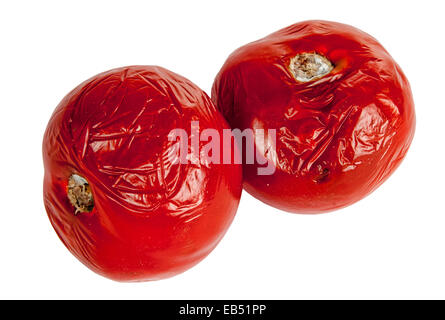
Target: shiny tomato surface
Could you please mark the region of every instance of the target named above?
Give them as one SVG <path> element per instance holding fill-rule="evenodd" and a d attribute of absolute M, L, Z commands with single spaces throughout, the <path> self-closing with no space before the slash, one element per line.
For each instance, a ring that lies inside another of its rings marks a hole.
<path fill-rule="evenodd" d="M 274 169 L 273 174 L 259 175 L 257 170 L 261 165 L 257 162 L 250 164 L 245 163 L 243 168 L 245 189 L 251 194 L 266 203 L 286 211 L 300 213 L 321 213 L 347 206 L 363 198 L 384 182 L 402 161 L 411 143 L 415 128 L 415 116 L 413 99 L 408 81 L 400 68 L 386 50 L 371 36 L 351 26 L 328 21 L 306 21 L 289 26 L 264 38 L 241 47 L 231 54 L 216 77 L 212 91 L 212 99 L 233 128 L 252 129 L 276 130 L 276 139 L 255 136 L 255 147 L 260 157 L 265 158 Z"/>
<path fill-rule="evenodd" d="M 220 132 L 229 127 L 206 94 L 188 80 L 163 68 L 152 66 L 132 66 L 112 70 L 98 75 L 81 84 L 63 99 L 50 119 L 43 141 L 43 153 L 45 170 L 44 185 L 44 203 L 52 225 L 65 246 L 84 264 L 95 272 L 112 279 L 122 281 L 154 280 L 171 276 L 186 270 L 208 255 L 221 239 L 234 218 L 242 189 L 241 164 L 216 164 L 203 162 L 175 163 L 176 149 L 171 147 L 178 142 L 167 139 L 171 129 L 182 128 L 190 135 L 190 121 L 199 121 L 200 130 L 211 128 Z"/>

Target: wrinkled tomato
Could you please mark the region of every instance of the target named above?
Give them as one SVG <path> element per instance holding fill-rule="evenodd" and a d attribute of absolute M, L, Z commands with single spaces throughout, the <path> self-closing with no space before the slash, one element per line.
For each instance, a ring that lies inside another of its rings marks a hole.
<path fill-rule="evenodd" d="M 52 116 L 44 136 L 43 149 L 45 171 L 44 184 L 44 203 L 52 225 L 65 245 L 78 259 L 95 272 L 114 280 L 127 281 L 154 280 L 171 276 L 184 271 L 202 260 L 219 242 L 234 218 L 241 192 L 241 164 L 217 164 L 200 161 L 185 163 L 175 161 L 179 156 L 176 140 L 169 138 L 171 130 L 179 128 L 191 136 L 191 121 L 198 123 L 202 131 L 209 127 L 219 132 L 229 127 L 206 94 L 188 80 L 163 68 L 148 66 L 133 66 L 112 70 L 98 75 L 79 85 L 62 100 Z"/>
<path fill-rule="evenodd" d="M 347 206 L 363 198 L 384 182 L 402 161 L 411 143 L 415 127 L 415 116 L 413 99 L 408 81 L 400 68 L 389 54 L 373 37 L 351 26 L 327 21 L 306 21 L 289 26 L 264 38 L 241 47 L 231 54 L 215 79 L 212 91 L 212 99 L 233 128 L 257 130 L 264 130 L 264 135 L 254 137 L 255 149 L 259 158 L 265 158 L 274 173 L 259 175 L 257 169 L 262 165 L 257 162 L 244 164 L 244 187 L 251 194 L 266 203 L 286 211 L 301 213 L 320 213 Z"/>

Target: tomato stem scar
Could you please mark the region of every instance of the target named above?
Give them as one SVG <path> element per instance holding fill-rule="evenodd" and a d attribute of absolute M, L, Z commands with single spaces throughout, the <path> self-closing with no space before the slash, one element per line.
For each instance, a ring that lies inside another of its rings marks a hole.
<path fill-rule="evenodd" d="M 326 75 L 332 71 L 334 67 L 332 63 L 325 57 L 317 53 L 301 53 L 298 54 L 290 60 L 289 68 L 293 76 L 297 81 L 302 82 L 308 82 Z"/>
<path fill-rule="evenodd" d="M 79 213 L 87 212 L 91 212 L 94 207 L 94 201 L 91 189 L 87 180 L 81 176 L 76 174 L 72 174 L 69 179 L 68 183 L 67 192 L 67 196 L 70 202 L 75 208 L 75 216 Z"/>

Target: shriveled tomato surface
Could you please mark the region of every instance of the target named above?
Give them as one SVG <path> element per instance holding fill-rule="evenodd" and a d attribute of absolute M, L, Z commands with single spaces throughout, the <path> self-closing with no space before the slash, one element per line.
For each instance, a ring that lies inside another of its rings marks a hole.
<path fill-rule="evenodd" d="M 384 182 L 402 161 L 411 143 L 415 128 L 415 116 L 413 100 L 409 84 L 403 72 L 386 50 L 371 36 L 353 27 L 339 23 L 323 21 L 306 21 L 287 27 L 264 38 L 241 47 L 231 54 L 215 79 L 212 91 L 212 99 L 233 128 L 246 129 L 266 129 L 266 138 L 255 136 L 255 147 L 260 156 L 266 158 L 276 171 L 270 175 L 258 175 L 259 162 L 244 165 L 244 187 L 250 194 L 271 205 L 286 211 L 301 213 L 319 213 L 334 210 L 351 204 L 363 198 Z M 276 130 L 276 141 L 267 133 L 271 128 Z"/>
<path fill-rule="evenodd" d="M 187 79 L 160 67 L 148 66 L 133 66 L 112 70 L 98 75 L 79 85 L 62 100 L 52 116 L 44 136 L 43 149 L 45 171 L 44 184 L 44 203 L 52 225 L 65 245 L 80 261 L 99 274 L 120 281 L 154 280 L 171 276 L 184 271 L 202 260 L 220 241 L 235 215 L 241 192 L 241 164 L 216 164 L 205 162 L 173 163 L 179 155 L 178 142 L 167 138 L 172 129 L 183 128 L 191 139 L 190 121 L 198 121 L 200 130 L 211 128 L 221 132 L 229 127 L 207 95 Z"/>

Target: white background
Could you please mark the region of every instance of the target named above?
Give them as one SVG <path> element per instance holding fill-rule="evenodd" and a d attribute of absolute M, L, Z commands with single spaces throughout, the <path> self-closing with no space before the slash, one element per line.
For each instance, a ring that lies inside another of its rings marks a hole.
<path fill-rule="evenodd" d="M 444 35 L 445 25 L 443 1 L 259 1 L 91 1 L 2 1 L 0 5 L 0 171 L 0 298 L 66 298 L 221 299 L 404 298 L 445 298 L 445 171 L 444 132 L 445 126 Z M 219 246 L 201 263 L 184 274 L 163 281 L 140 283 L 118 283 L 98 276 L 82 265 L 67 251 L 54 232 L 45 213 L 42 198 L 43 169 L 41 147 L 43 133 L 52 111 L 65 94 L 82 81 L 100 72 L 123 65 L 156 64 L 181 74 L 209 92 L 215 75 L 228 55 L 238 47 L 293 23 L 308 19 L 326 19 L 350 24 L 375 36 L 400 64 L 411 83 L 416 105 L 417 127 L 413 144 L 405 160 L 395 174 L 373 194 L 353 206 L 330 214 L 308 216 L 284 213 L 263 204 L 244 193 L 235 221 Z"/>

